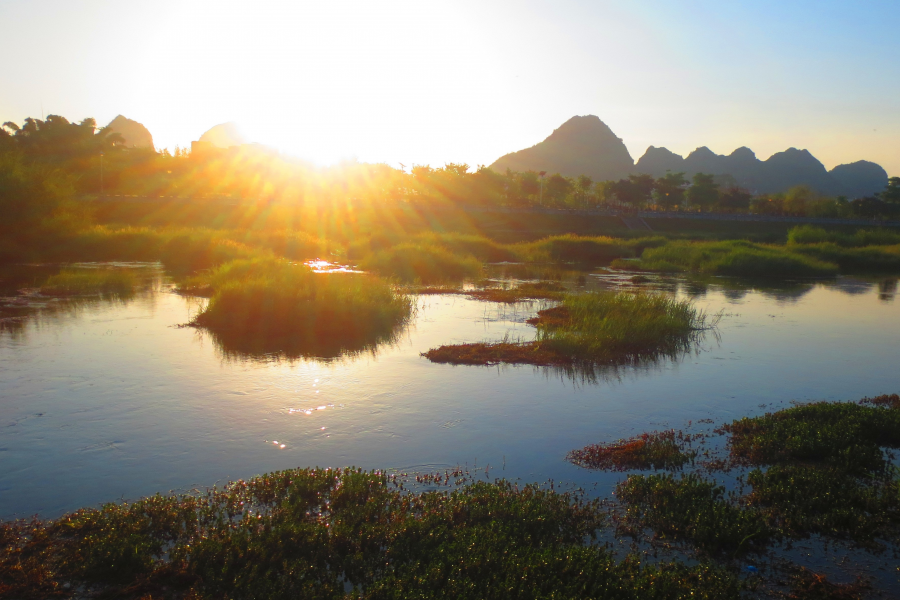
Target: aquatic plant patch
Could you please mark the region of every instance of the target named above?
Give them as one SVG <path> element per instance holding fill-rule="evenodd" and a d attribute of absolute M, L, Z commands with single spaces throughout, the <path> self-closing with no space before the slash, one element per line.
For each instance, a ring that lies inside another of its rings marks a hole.
<path fill-rule="evenodd" d="M 683 433 L 671 430 L 660 432 L 644 433 L 638 436 L 609 443 L 592 444 L 578 450 L 572 450 L 566 458 L 578 466 L 594 469 L 617 471 L 658 469 L 678 469 L 689 463 L 693 463 L 697 453 L 684 447 L 687 441 Z"/>
<path fill-rule="evenodd" d="M 482 262 L 470 255 L 457 255 L 441 246 L 409 243 L 403 243 L 385 250 L 381 250 L 360 261 L 359 267 L 402 282 L 426 284 L 457 281 L 478 277 L 482 271 Z"/>
<path fill-rule="evenodd" d="M 391 339 L 408 320 L 412 309 L 411 299 L 371 275 L 356 273 L 314 273 L 308 266 L 268 259 L 227 263 L 208 274 L 190 281 L 188 285 L 208 292 L 212 297 L 205 308 L 191 323 L 212 331 L 226 350 L 253 355 L 282 351 L 290 356 L 337 356 L 345 352 L 359 352 Z"/>
<path fill-rule="evenodd" d="M 536 341 L 523 343 L 489 343 L 442 346 L 422 354 L 431 361 L 455 364 L 528 363 L 538 365 L 571 365 L 581 363 L 604 364 L 631 364 L 646 360 L 655 360 L 662 356 L 673 356 L 690 350 L 705 330 L 715 326 L 716 318 L 710 319 L 687 301 L 679 301 L 663 295 L 604 292 L 565 294 L 560 306 L 540 311 L 537 318 L 527 321 L 538 328 Z"/>
<path fill-rule="evenodd" d="M 577 495 L 507 482 L 473 483 L 452 491 L 411 493 L 400 491 L 395 479 L 383 473 L 348 469 L 298 469 L 272 473 L 195 495 L 156 496 L 138 501 L 81 510 L 54 521 L 3 524 L 0 552 L 0 593 L 10 597 L 67 597 L 76 589 L 95 596 L 126 598 L 156 597 L 233 598 L 406 598 L 555 598 L 607 597 L 666 600 L 682 598 L 738 599 L 742 585 L 727 569 L 704 562 L 691 566 L 670 562 L 644 565 L 636 555 L 615 560 L 602 546 L 590 542 L 605 520 L 598 503 Z"/>

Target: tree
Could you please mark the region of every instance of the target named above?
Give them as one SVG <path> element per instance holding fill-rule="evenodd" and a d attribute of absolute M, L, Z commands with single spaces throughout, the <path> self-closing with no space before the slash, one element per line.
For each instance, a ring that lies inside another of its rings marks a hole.
<path fill-rule="evenodd" d="M 518 175 L 519 187 L 525 199 L 532 199 L 540 193 L 541 189 L 541 184 L 538 173 L 533 171 L 527 171 Z"/>
<path fill-rule="evenodd" d="M 593 185 L 593 181 L 591 177 L 584 175 L 580 175 L 577 180 L 576 185 L 579 191 L 582 207 L 587 205 L 586 199 Z"/>
<path fill-rule="evenodd" d="M 571 180 L 557 173 L 548 177 L 546 184 L 546 196 L 557 204 L 563 204 L 568 196 L 573 190 L 575 186 Z"/>
<path fill-rule="evenodd" d="M 885 190 L 877 195 L 881 200 L 889 204 L 896 204 L 900 205 L 900 177 L 891 177 Z"/>
<path fill-rule="evenodd" d="M 668 210 L 680 204 L 684 198 L 684 187 L 687 183 L 683 172 L 672 173 L 671 171 L 667 171 L 666 175 L 656 180 L 654 184 L 654 189 L 656 197 L 656 202 L 665 209 Z"/>
<path fill-rule="evenodd" d="M 648 205 L 652 200 L 652 195 L 655 184 L 655 181 L 651 175 L 644 174 L 629 175 L 629 181 L 631 182 L 635 199 L 635 206 L 640 207 Z"/>
<path fill-rule="evenodd" d="M 714 181 L 714 176 L 709 174 L 697 173 L 692 178 L 692 185 L 686 192 L 686 197 L 690 208 L 696 208 L 702 210 L 707 210 L 717 203 L 719 194 L 718 190 L 718 186 Z"/>
<path fill-rule="evenodd" d="M 732 186 L 720 192 L 717 207 L 724 212 L 745 212 L 749 210 L 752 198 L 752 194 L 737 186 Z"/>

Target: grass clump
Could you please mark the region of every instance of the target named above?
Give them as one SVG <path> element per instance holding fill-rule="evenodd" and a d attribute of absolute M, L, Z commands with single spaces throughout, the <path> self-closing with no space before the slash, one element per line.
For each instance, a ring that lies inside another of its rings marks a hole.
<path fill-rule="evenodd" d="M 770 521 L 786 535 L 798 537 L 816 533 L 833 537 L 849 539 L 864 545 L 879 547 L 878 539 L 898 539 L 900 535 L 900 475 L 883 449 L 900 447 L 900 410 L 896 409 L 895 395 L 886 395 L 856 403 L 834 403 L 822 402 L 799 406 L 754 418 L 744 418 L 723 427 L 724 431 L 731 433 L 730 451 L 734 461 L 763 467 L 750 472 L 748 481 L 754 489 L 747 499 L 766 513 Z"/>
<path fill-rule="evenodd" d="M 137 283 L 137 278 L 132 271 L 120 269 L 115 270 L 85 269 L 67 269 L 48 278 L 40 289 L 41 294 L 53 296 L 92 295 L 98 294 L 107 295 L 126 295 L 132 293 Z"/>
<path fill-rule="evenodd" d="M 773 534 L 760 514 L 743 509 L 728 499 L 725 488 L 692 473 L 675 478 L 672 474 L 640 475 L 630 476 L 616 487 L 616 494 L 626 505 L 626 519 L 632 526 L 652 528 L 658 536 L 669 537 L 677 541 L 687 541 L 706 553 L 734 555 L 763 547 Z"/>
<path fill-rule="evenodd" d="M 602 292 L 566 294 L 560 306 L 540 311 L 537 317 L 528 321 L 538 328 L 537 340 L 525 343 L 467 344 L 439 347 L 422 354 L 433 361 L 455 364 L 525 363 L 538 365 L 615 364 L 629 364 L 662 356 L 673 356 L 690 349 L 702 331 L 716 325 L 707 321 L 707 317 L 690 303 L 655 294 Z"/>
<path fill-rule="evenodd" d="M 592 444 L 578 450 L 572 450 L 566 458 L 578 466 L 594 469 L 613 471 L 660 469 L 678 469 L 695 459 L 697 453 L 693 451 L 685 452 L 683 448 L 684 436 L 680 432 L 670 431 L 647 433 L 610 443 Z"/>
<path fill-rule="evenodd" d="M 426 284 L 456 281 L 478 277 L 482 271 L 482 263 L 471 255 L 458 255 L 438 245 L 427 245 L 411 243 L 403 243 L 391 248 L 379 251 L 360 262 L 360 267 L 403 282 L 414 282 Z"/>
<path fill-rule="evenodd" d="M 893 273 L 900 272 L 900 245 L 885 246 L 843 247 L 831 242 L 825 242 L 817 244 L 797 246 L 792 249 L 795 253 L 821 261 L 838 265 L 842 272 L 855 273 Z"/>
<path fill-rule="evenodd" d="M 743 241 L 701 242 L 682 242 L 678 241 L 644 251 L 639 261 L 619 261 L 614 263 L 613 267 L 651 271 L 672 272 L 691 272 L 707 274 L 761 278 L 821 277 L 835 276 L 838 271 L 837 265 L 797 253 L 783 247 L 769 246 Z"/>
<path fill-rule="evenodd" d="M 743 418 L 721 428 L 731 434 L 730 451 L 734 458 L 752 465 L 766 465 L 804 463 L 829 465 L 856 476 L 883 475 L 889 471 L 890 465 L 882 451 L 883 447 L 900 448 L 900 411 L 873 406 L 849 403 L 818 402 L 795 407 L 753 418 Z"/>
<path fill-rule="evenodd" d="M 400 327 L 406 323 L 411 313 L 411 301 L 382 281 L 366 274 L 348 273 L 318 274 L 305 266 L 274 259 L 258 259 L 231 262 L 187 283 L 189 288 L 198 289 L 211 296 L 208 306 L 191 323 L 212 331 L 225 349 L 247 354 L 286 353 L 290 356 L 337 356 L 343 353 L 372 349 L 379 343 L 391 340 Z"/>
<path fill-rule="evenodd" d="M 129 504 L 108 504 L 99 509 L 84 509 L 55 521 L 5 524 L 0 552 L 0 578 L 6 594 L 17 597 L 64 595 L 67 590 L 89 585 L 91 592 L 117 598 L 165 597 L 296 598 L 556 598 L 613 597 L 625 599 L 739 598 L 739 581 L 722 569 L 704 563 L 690 567 L 679 564 L 642 565 L 633 555 L 617 562 L 603 547 L 589 543 L 604 522 L 597 502 L 528 485 L 520 487 L 508 482 L 476 483 L 448 492 L 400 492 L 385 473 L 346 469 L 298 469 L 268 474 L 196 495 L 157 496 Z M 348 597 L 345 583 L 354 589 Z"/>

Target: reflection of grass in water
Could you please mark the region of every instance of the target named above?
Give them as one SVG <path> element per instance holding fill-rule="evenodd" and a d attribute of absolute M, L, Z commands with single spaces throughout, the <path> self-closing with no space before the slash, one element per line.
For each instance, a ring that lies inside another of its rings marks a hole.
<path fill-rule="evenodd" d="M 706 315 L 687 301 L 679 301 L 663 295 L 604 292 L 565 295 L 560 306 L 540 311 L 538 317 L 528 321 L 538 327 L 537 341 L 526 343 L 480 343 L 443 346 L 424 353 L 431 361 L 455 364 L 496 364 L 501 363 L 547 365 L 573 365 L 581 363 L 608 364 L 633 364 L 666 356 L 673 357 L 694 347 L 705 329 L 715 327 L 715 322 L 708 323 Z"/>
<path fill-rule="evenodd" d="M 137 278 L 134 273 L 129 270 L 118 269 L 114 270 L 100 269 L 81 269 L 77 270 L 64 270 L 59 273 L 48 278 L 46 282 L 39 288 L 43 295 L 62 296 L 100 294 L 113 294 L 124 295 L 132 293 L 137 282 Z"/>
<path fill-rule="evenodd" d="M 211 331 L 226 353 L 255 356 L 278 352 L 290 357 L 311 356 L 332 357 L 372 349 L 378 344 L 393 339 L 399 328 L 407 322 L 411 312 L 411 301 L 383 282 L 367 275 L 350 273 L 316 274 L 304 265 L 294 265 L 284 261 L 258 259 L 249 261 L 234 261 L 189 282 L 190 286 L 208 291 L 212 296 L 207 306 L 192 322 Z"/>
<path fill-rule="evenodd" d="M 591 542 L 605 521 L 599 503 L 577 495 L 503 481 L 471 483 L 449 491 L 405 492 L 385 473 L 346 469 L 296 469 L 261 476 L 196 495 L 159 495 L 132 503 L 109 504 L 97 509 L 84 509 L 50 522 L 33 521 L 11 524 L 0 530 L 0 579 L 12 597 L 43 597 L 84 586 L 103 597 L 366 598 L 721 598 L 739 598 L 740 580 L 723 568 L 704 563 L 688 566 L 678 562 L 647 561 L 633 555 L 618 560 L 605 547 Z M 355 588 L 348 596 L 345 585 Z"/>

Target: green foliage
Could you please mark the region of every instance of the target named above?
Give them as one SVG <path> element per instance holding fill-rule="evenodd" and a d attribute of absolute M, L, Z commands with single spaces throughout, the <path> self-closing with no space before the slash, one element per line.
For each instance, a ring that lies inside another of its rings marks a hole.
<path fill-rule="evenodd" d="M 612 597 L 627 599 L 738 598 L 740 583 L 723 569 L 703 563 L 690 567 L 675 562 L 644 566 L 632 555 L 620 561 L 589 541 L 604 522 L 598 503 L 569 493 L 561 494 L 532 485 L 520 486 L 507 482 L 477 483 L 449 492 L 403 493 L 383 473 L 351 469 L 298 469 L 268 474 L 199 495 L 158 496 L 130 504 L 110 504 L 96 510 L 83 510 L 53 522 L 7 527 L 3 532 L 2 557 L 36 555 L 42 560 L 18 564 L 20 577 L 5 589 L 20 598 L 35 595 L 38 589 L 63 591 L 62 585 L 88 584 L 110 597 L 136 598 L 163 595 L 241 598 L 344 598 L 344 581 L 365 598 L 557 598 Z"/>
<path fill-rule="evenodd" d="M 756 469 L 748 474 L 748 483 L 754 488 L 747 501 L 759 509 L 783 532 L 794 537 L 803 537 L 813 534 L 849 539 L 865 545 L 875 546 L 877 538 L 887 539 L 900 532 L 900 478 L 860 478 L 839 467 L 798 464 L 777 464 L 764 470 Z"/>
<path fill-rule="evenodd" d="M 661 294 L 638 294 L 607 292 L 595 292 L 566 295 L 560 307 L 565 315 L 561 320 L 538 320 L 537 342 L 542 349 L 577 360 L 604 362 L 636 362 L 661 355 L 671 355 L 691 349 L 699 332 L 708 327 L 706 315 L 697 309 L 688 301 L 680 301 Z"/>
<path fill-rule="evenodd" d="M 766 278 L 805 277 L 822 277 L 835 275 L 838 269 L 836 265 L 811 258 L 782 247 L 762 245 L 744 241 L 726 241 L 722 242 L 672 242 L 663 246 L 644 250 L 640 262 L 616 262 L 614 266 L 651 271 L 678 272 L 694 272 L 710 274 Z"/>
<path fill-rule="evenodd" d="M 698 173 L 692 177 L 692 184 L 685 193 L 686 200 L 691 209 L 708 210 L 718 202 L 719 198 L 718 184 L 715 183 L 713 175 Z"/>
<path fill-rule="evenodd" d="M 522 256 L 534 261 L 547 261 L 588 264 L 596 266 L 609 264 L 613 259 L 632 256 L 634 252 L 627 242 L 607 237 L 590 237 L 567 234 L 547 237 L 532 243 L 519 245 L 517 249 Z"/>
<path fill-rule="evenodd" d="M 788 244 L 795 245 L 804 245 L 829 243 L 848 248 L 858 248 L 868 246 L 883 246 L 900 244 L 900 232 L 886 229 L 865 230 L 861 229 L 851 234 L 834 231 L 827 231 L 822 228 L 810 225 L 803 225 L 791 229 L 788 234 Z"/>
<path fill-rule="evenodd" d="M 744 510 L 728 499 L 725 488 L 692 473 L 677 478 L 670 474 L 640 475 L 630 476 L 617 486 L 616 494 L 627 506 L 626 518 L 635 526 L 652 528 L 657 534 L 681 541 L 689 541 L 699 549 L 708 553 L 733 555 L 764 546 L 773 534 L 760 514 L 754 511 Z"/>
<path fill-rule="evenodd" d="M 229 262 L 208 273 L 189 280 L 185 285 L 185 290 L 199 289 L 213 296 L 205 309 L 192 323 L 212 331 L 226 350 L 246 354 L 285 353 L 289 356 L 332 356 L 372 349 L 379 343 L 391 340 L 411 314 L 411 301 L 380 280 L 366 274 L 350 273 L 315 274 L 310 268 L 280 260 L 267 258 Z"/>
<path fill-rule="evenodd" d="M 40 288 L 41 293 L 45 295 L 62 296 L 98 294 L 113 294 L 126 295 L 131 293 L 137 283 L 137 278 L 131 270 L 118 269 L 114 270 L 102 269 L 66 269 L 57 274 L 50 277 Z"/>
<path fill-rule="evenodd" d="M 30 235 L 39 239 L 48 232 L 43 229 L 53 217 L 70 202 L 74 189 L 74 180 L 59 169 L 26 160 L 21 153 L 14 152 L 0 153 L 0 215 L 0 231 L 3 235 L 27 240 Z M 37 239 L 30 242 L 37 243 Z"/>
<path fill-rule="evenodd" d="M 464 279 L 478 277 L 482 271 L 482 263 L 470 255 L 457 255 L 438 244 L 410 243 L 399 244 L 388 249 L 379 251 L 360 261 L 360 267 L 404 282 L 430 283 L 460 281 Z"/>
<path fill-rule="evenodd" d="M 732 434 L 730 444 L 732 455 L 753 465 L 788 464 L 796 461 L 819 463 L 842 469 L 849 473 L 860 477 L 873 474 L 885 474 L 890 468 L 883 455 L 881 447 L 900 448 L 900 411 L 857 404 L 820 402 L 795 407 L 753 418 L 745 418 L 724 426 L 724 430 Z"/>

